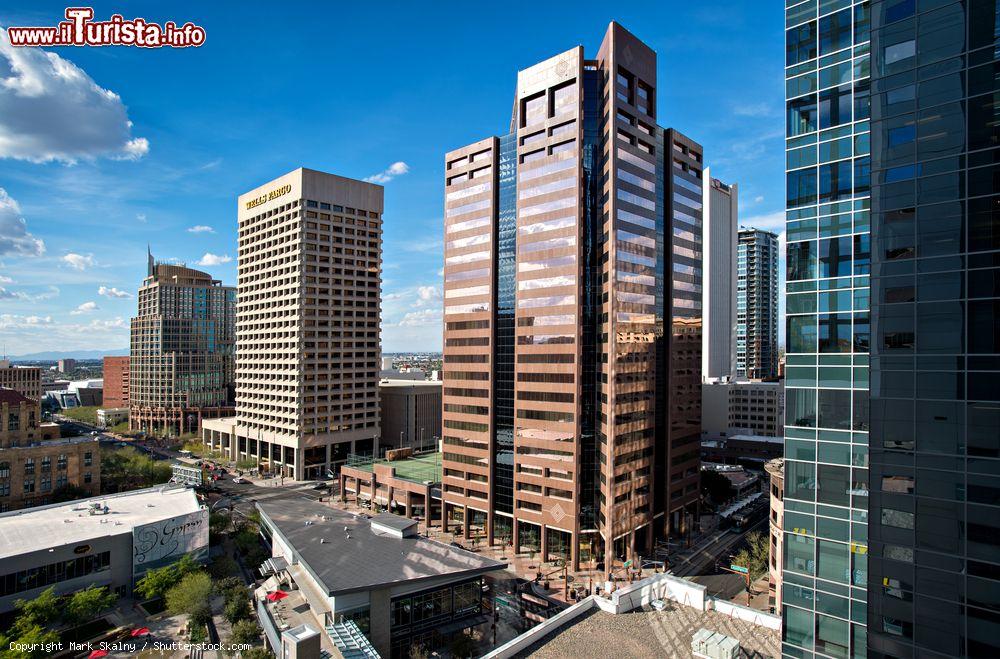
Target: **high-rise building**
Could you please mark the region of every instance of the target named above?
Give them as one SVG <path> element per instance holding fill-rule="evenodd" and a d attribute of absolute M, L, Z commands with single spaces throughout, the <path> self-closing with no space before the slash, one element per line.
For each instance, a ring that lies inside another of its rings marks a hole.
<path fill-rule="evenodd" d="M 138 315 L 131 320 L 131 333 L 129 367 L 129 390 L 130 426 L 133 430 L 178 435 L 199 431 L 202 418 L 214 418 L 233 414 L 234 393 L 235 288 L 226 286 L 207 273 L 180 265 L 156 262 L 148 253 L 147 275 L 138 291 Z"/>
<path fill-rule="evenodd" d="M 102 373 L 103 385 L 103 406 L 107 408 L 127 408 L 129 404 L 129 386 L 130 356 L 105 356 L 103 360 L 103 369 Z"/>
<path fill-rule="evenodd" d="M 737 319 L 737 247 L 738 225 L 738 185 L 725 183 L 710 176 L 707 166 L 702 174 L 705 185 L 703 196 L 705 202 L 704 217 L 704 238 L 703 242 L 704 262 L 702 376 L 706 379 L 721 379 L 736 377 Z"/>
<path fill-rule="evenodd" d="M 872 323 L 869 450 L 871 478 L 851 486 L 870 488 L 868 538 L 868 657 L 1000 657 L 1000 212 L 1000 49 L 1000 5 L 996 1 L 872 2 L 871 89 L 872 213 L 871 286 Z"/>
<path fill-rule="evenodd" d="M 687 532 L 698 513 L 701 356 L 703 154 L 701 146 L 675 131 L 657 126 L 656 54 L 618 24 L 612 23 L 594 60 L 578 46 L 519 72 L 509 134 L 481 140 L 446 154 L 443 421 L 443 496 L 445 524 L 484 527 L 488 540 L 538 549 L 543 557 L 561 555 L 574 567 L 603 561 L 605 570 L 637 552 L 649 556 L 656 541 Z"/>
<path fill-rule="evenodd" d="M 262 469 L 301 480 L 318 477 L 344 463 L 350 453 L 374 454 L 379 436 L 380 293 L 383 187 L 301 167 L 238 197 L 238 280 L 235 436 L 225 448 L 234 459 L 255 459 Z"/>
<path fill-rule="evenodd" d="M 442 423 L 442 383 L 438 381 L 383 378 L 379 382 L 381 439 L 379 443 L 380 452 L 395 448 L 412 448 L 418 450 L 437 450 L 441 435 Z"/>
<path fill-rule="evenodd" d="M 77 364 L 77 360 L 68 358 L 64 359 L 57 360 L 57 370 L 62 373 L 66 374 L 70 373 L 75 369 Z"/>
<path fill-rule="evenodd" d="M 736 371 L 737 377 L 755 379 L 773 378 L 777 376 L 778 348 L 778 239 L 775 233 L 751 228 L 740 228 L 738 235 L 737 260 L 737 277 Z"/>
<path fill-rule="evenodd" d="M 42 396 L 41 371 L 40 367 L 24 367 L 14 366 L 8 359 L 0 359 L 0 388 L 12 389 L 24 396 L 36 401 L 40 401 Z"/>

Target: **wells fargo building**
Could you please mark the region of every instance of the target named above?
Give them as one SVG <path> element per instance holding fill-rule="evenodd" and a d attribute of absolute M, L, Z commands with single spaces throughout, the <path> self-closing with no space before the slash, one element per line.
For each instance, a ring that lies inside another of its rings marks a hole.
<path fill-rule="evenodd" d="M 509 134 L 476 142 L 446 155 L 444 304 L 443 495 L 447 523 L 484 527 L 489 541 L 539 549 L 543 559 L 562 555 L 576 568 L 651 553 L 655 542 L 686 531 L 697 513 L 700 432 L 702 147 L 676 132 L 656 125 L 656 54 L 616 23 L 610 24 L 596 59 L 587 59 L 579 46 L 520 72 Z"/>

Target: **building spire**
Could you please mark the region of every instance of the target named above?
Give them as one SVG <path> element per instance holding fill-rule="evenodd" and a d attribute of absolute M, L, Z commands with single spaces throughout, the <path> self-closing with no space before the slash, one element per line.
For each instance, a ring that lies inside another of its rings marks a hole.
<path fill-rule="evenodd" d="M 154 259 L 151 253 L 151 248 L 148 242 L 147 244 L 147 276 L 153 276 L 155 268 Z"/>

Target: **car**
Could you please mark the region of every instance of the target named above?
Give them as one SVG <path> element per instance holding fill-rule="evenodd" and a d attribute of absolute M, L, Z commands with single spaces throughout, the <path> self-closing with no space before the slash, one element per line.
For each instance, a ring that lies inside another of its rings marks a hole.
<path fill-rule="evenodd" d="M 237 484 L 241 484 L 249 482 L 249 481 L 241 476 L 238 476 L 233 478 L 233 482 Z"/>

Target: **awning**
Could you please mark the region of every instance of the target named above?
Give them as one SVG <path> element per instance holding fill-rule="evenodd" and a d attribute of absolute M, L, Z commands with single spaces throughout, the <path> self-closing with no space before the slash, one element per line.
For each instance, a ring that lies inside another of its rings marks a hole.
<path fill-rule="evenodd" d="M 270 576 L 282 572 L 288 568 L 288 564 L 285 558 L 280 556 L 276 556 L 264 561 L 259 568 L 260 573 L 264 576 Z"/>
<path fill-rule="evenodd" d="M 326 627 L 327 634 L 345 659 L 381 659 L 379 654 L 360 630 L 354 621 L 347 620 Z"/>
<path fill-rule="evenodd" d="M 291 565 L 287 571 L 310 607 L 318 617 L 322 618 L 325 613 L 332 612 L 329 596 L 320 591 L 314 584 L 312 577 L 300 565 Z"/>

